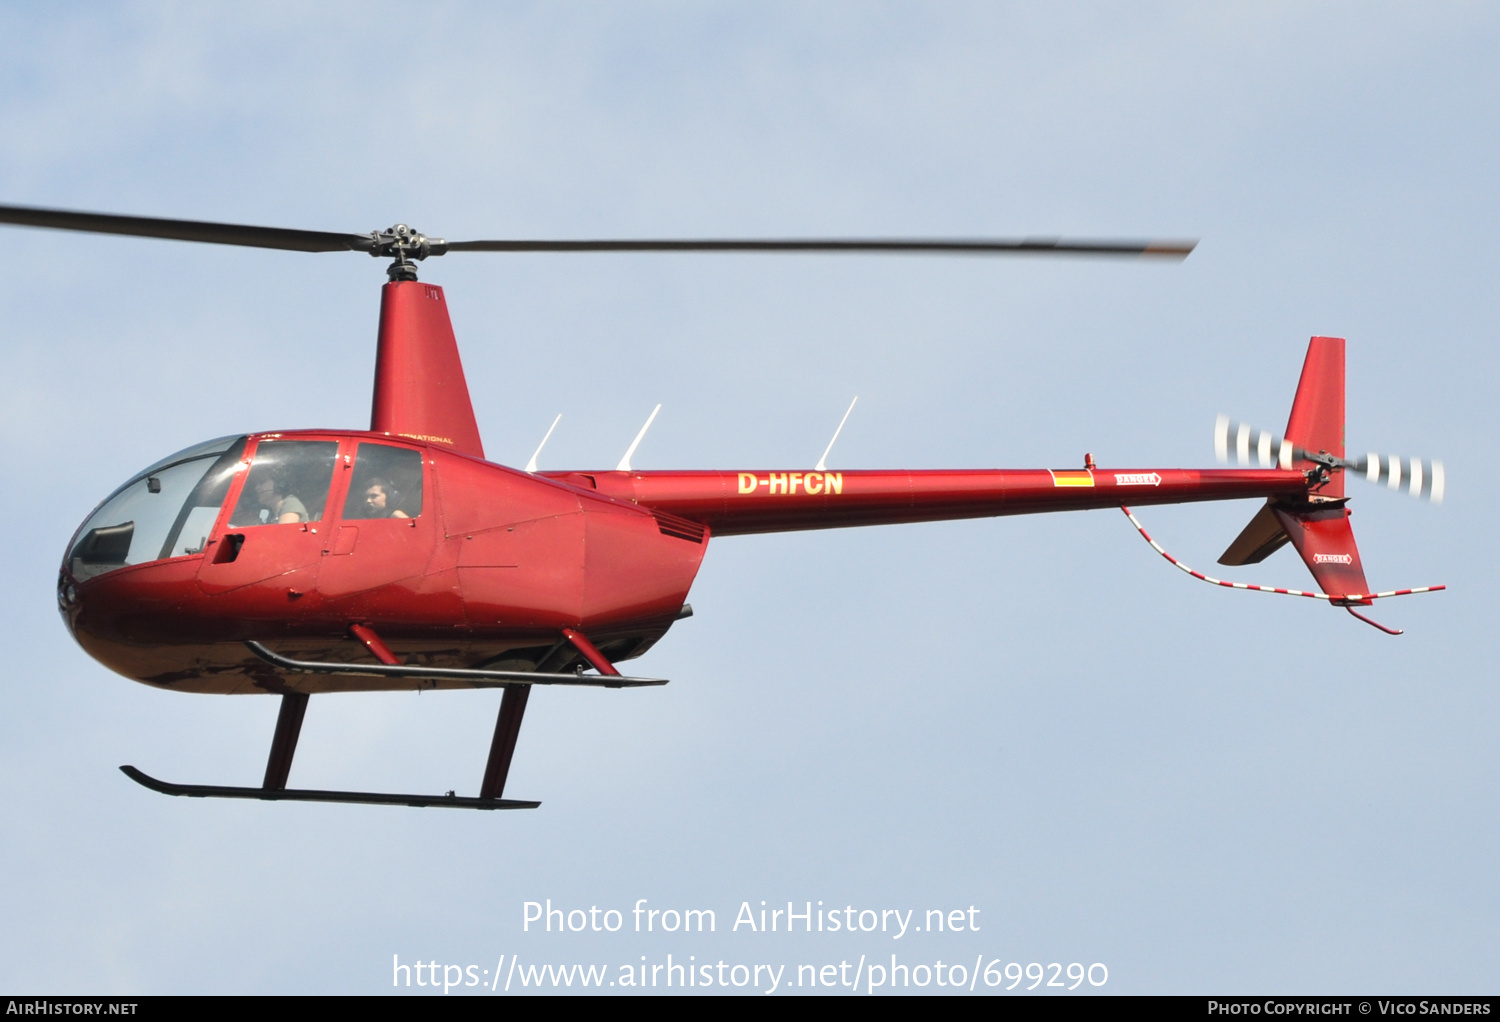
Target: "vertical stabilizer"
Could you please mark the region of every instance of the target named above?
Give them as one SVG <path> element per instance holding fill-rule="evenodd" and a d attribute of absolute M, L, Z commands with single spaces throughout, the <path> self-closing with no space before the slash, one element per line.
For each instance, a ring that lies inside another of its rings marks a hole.
<path fill-rule="evenodd" d="M 482 445 L 442 288 L 417 281 L 393 281 L 383 286 L 382 294 L 371 430 L 445 445 L 461 453 L 483 457 Z"/>
<path fill-rule="evenodd" d="M 1339 459 L 1344 458 L 1345 398 L 1345 339 L 1316 336 L 1311 339 L 1285 435 L 1297 447 L 1313 453 L 1323 452 Z M 1344 495 L 1344 472 L 1338 471 L 1318 492 L 1321 496 L 1340 497 Z M 1310 467 L 1312 462 L 1299 460 L 1296 467 Z"/>
<path fill-rule="evenodd" d="M 1343 506 L 1296 512 L 1273 508 L 1274 514 L 1323 591 L 1336 597 L 1365 595 L 1370 592 L 1349 521 L 1350 512 Z M 1368 599 L 1353 602 L 1368 604 Z"/>

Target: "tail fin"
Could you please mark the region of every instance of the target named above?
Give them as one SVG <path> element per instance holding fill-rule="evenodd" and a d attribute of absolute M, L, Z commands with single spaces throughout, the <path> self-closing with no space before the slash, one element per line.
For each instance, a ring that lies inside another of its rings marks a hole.
<path fill-rule="evenodd" d="M 1325 483 L 1314 492 L 1312 505 L 1295 508 L 1273 507 L 1273 512 L 1323 592 L 1336 596 L 1363 596 L 1370 593 L 1344 502 L 1344 471 L 1334 470 Z M 1317 336 L 1311 339 L 1285 434 L 1295 447 L 1332 456 L 1342 462 L 1345 452 L 1345 339 Z M 1334 603 L 1370 605 L 1370 599 L 1356 599 Z M 1302 458 L 1296 467 L 1314 467 L 1314 463 Z"/>
<path fill-rule="evenodd" d="M 1330 502 L 1332 506 L 1290 509 L 1272 507 L 1274 515 L 1311 572 L 1322 591 L 1333 596 L 1335 605 L 1369 605 L 1372 601 L 1366 597 L 1370 592 L 1363 570 L 1360 556 L 1349 522 L 1350 511 L 1339 502 Z"/>
<path fill-rule="evenodd" d="M 1284 437 L 1297 447 L 1306 451 L 1324 453 L 1343 460 L 1345 448 L 1345 339 L 1315 336 L 1311 340 Z M 1332 478 L 1318 491 L 1321 496 L 1340 498 L 1344 496 L 1343 472 L 1334 472 Z M 1300 460 L 1295 467 L 1312 467 L 1312 461 Z"/>
<path fill-rule="evenodd" d="M 1260 562 L 1290 541 L 1313 575 L 1322 591 L 1336 597 L 1365 595 L 1370 592 L 1363 571 L 1360 556 L 1349 522 L 1350 513 L 1340 498 L 1293 507 L 1269 500 L 1219 559 L 1219 563 L 1236 566 Z M 1368 599 L 1355 599 L 1354 603 L 1369 604 Z"/>
<path fill-rule="evenodd" d="M 1122 509 L 1149 544 L 1175 566 L 1203 581 L 1220 586 L 1327 600 L 1360 620 L 1392 635 L 1401 631 L 1381 625 L 1355 610 L 1382 598 L 1443 590 L 1444 585 L 1371 593 L 1350 524 L 1343 479 L 1347 471 L 1362 472 L 1374 483 L 1383 471 L 1375 454 L 1354 462 L 1345 460 L 1344 414 L 1345 341 L 1341 338 L 1316 336 L 1311 339 L 1285 435 L 1279 439 L 1241 423 L 1234 429 L 1227 416 L 1220 416 L 1215 426 L 1215 446 L 1221 462 L 1227 460 L 1229 436 L 1233 431 L 1238 462 L 1246 465 L 1253 438 L 1261 468 L 1269 468 L 1274 447 L 1279 468 L 1304 472 L 1305 494 L 1269 498 L 1220 558 L 1220 564 L 1241 565 L 1260 562 L 1282 546 L 1292 543 L 1322 590 L 1318 593 L 1216 579 L 1187 567 L 1150 538 L 1128 508 Z M 1434 462 L 1432 491 L 1435 499 L 1441 495 L 1441 470 Z M 1412 495 L 1425 487 L 1424 474 L 1414 467 Z M 1400 464 L 1392 458 L 1391 479 L 1399 480 Z"/>
<path fill-rule="evenodd" d="M 1324 592 L 1336 596 L 1365 596 L 1369 591 L 1344 502 L 1344 472 L 1332 471 L 1328 480 L 1312 494 L 1310 503 L 1294 506 L 1272 500 L 1262 508 L 1220 558 L 1220 563 L 1238 565 L 1259 562 L 1290 540 Z M 1345 339 L 1315 335 L 1310 342 L 1285 434 L 1291 445 L 1283 445 L 1283 467 L 1312 468 L 1317 465 L 1303 457 L 1288 465 L 1289 446 L 1343 460 L 1345 443 Z M 1367 598 L 1349 601 L 1368 605 Z"/>

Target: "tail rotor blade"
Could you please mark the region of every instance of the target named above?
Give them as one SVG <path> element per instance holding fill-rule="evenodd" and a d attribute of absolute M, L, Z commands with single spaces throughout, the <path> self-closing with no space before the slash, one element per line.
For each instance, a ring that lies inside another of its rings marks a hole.
<path fill-rule="evenodd" d="M 1414 497 L 1427 499 L 1438 505 L 1444 498 L 1445 476 L 1443 462 L 1418 458 L 1402 458 L 1396 455 L 1384 456 L 1371 452 L 1346 464 L 1352 472 L 1360 474 L 1369 483 L 1386 485 L 1388 489 L 1395 491 L 1404 490 Z"/>
<path fill-rule="evenodd" d="M 1263 468 L 1279 467 L 1290 469 L 1295 459 L 1301 456 L 1301 452 L 1283 438 L 1245 423 L 1232 420 L 1226 415 L 1217 416 L 1215 427 L 1215 454 L 1220 463 L 1227 463 L 1232 439 L 1236 464 L 1243 466 L 1251 466 L 1253 450 L 1254 463 Z"/>
<path fill-rule="evenodd" d="M 1216 459 L 1220 464 L 1228 463 L 1228 439 L 1230 420 L 1227 415 L 1219 414 L 1216 419 L 1214 430 L 1214 444 Z"/>
<path fill-rule="evenodd" d="M 1373 484 L 1383 484 L 1392 491 L 1406 491 L 1410 496 L 1440 504 L 1444 498 L 1445 476 L 1443 464 L 1439 461 L 1379 454 L 1372 452 L 1353 459 L 1334 459 L 1334 465 Z M 1232 449 L 1236 465 L 1292 469 L 1299 460 L 1317 460 L 1328 462 L 1321 454 L 1316 458 L 1284 438 L 1221 414 L 1216 419 L 1214 430 L 1215 455 L 1220 464 L 1228 463 Z"/>

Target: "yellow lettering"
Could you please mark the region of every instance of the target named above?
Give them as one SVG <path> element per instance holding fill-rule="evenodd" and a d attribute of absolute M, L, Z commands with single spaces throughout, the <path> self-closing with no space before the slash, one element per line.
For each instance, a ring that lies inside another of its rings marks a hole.
<path fill-rule="evenodd" d="M 815 472 L 807 474 L 805 482 L 805 489 L 808 494 L 818 494 L 822 492 L 823 485 L 820 473 Z"/>
<path fill-rule="evenodd" d="M 824 476 L 827 492 L 834 494 L 841 494 L 843 485 L 842 473 L 826 473 Z"/>
<path fill-rule="evenodd" d="M 790 473 L 790 480 L 789 493 L 795 494 L 799 485 L 803 482 L 803 473 Z"/>
<path fill-rule="evenodd" d="M 756 487 L 757 479 L 753 473 L 738 473 L 738 492 L 741 494 L 753 493 Z"/>
<path fill-rule="evenodd" d="M 779 492 L 783 494 L 787 492 L 787 473 L 772 473 L 768 475 L 769 483 L 769 493 L 775 494 Z"/>

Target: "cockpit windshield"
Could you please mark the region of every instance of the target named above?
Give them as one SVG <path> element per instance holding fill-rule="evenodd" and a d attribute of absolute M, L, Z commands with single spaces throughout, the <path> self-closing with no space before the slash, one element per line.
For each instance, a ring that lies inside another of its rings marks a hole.
<path fill-rule="evenodd" d="M 80 581 L 129 565 L 201 552 L 242 460 L 246 438 L 234 435 L 196 445 L 151 466 L 113 493 L 80 528 L 67 556 L 68 570 Z"/>

